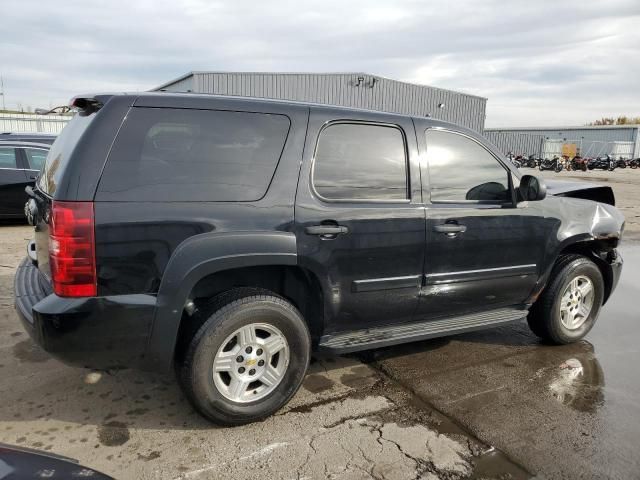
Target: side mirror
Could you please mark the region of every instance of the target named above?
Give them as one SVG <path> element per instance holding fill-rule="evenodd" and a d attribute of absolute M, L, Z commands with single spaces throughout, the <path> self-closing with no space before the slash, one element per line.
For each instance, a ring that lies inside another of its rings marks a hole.
<path fill-rule="evenodd" d="M 521 177 L 519 186 L 520 196 L 523 201 L 539 201 L 546 198 L 547 189 L 543 180 L 531 175 L 525 175 Z"/>

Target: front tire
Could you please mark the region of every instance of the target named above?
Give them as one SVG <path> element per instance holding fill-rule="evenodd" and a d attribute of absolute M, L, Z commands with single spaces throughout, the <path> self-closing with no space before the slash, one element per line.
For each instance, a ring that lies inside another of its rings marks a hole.
<path fill-rule="evenodd" d="M 580 255 L 563 255 L 556 263 L 553 269 L 547 286 L 530 311 L 527 320 L 532 331 L 538 336 L 547 341 L 557 344 L 567 344 L 576 342 L 584 338 L 596 322 L 604 297 L 604 282 L 599 268 L 589 259 Z"/>
<path fill-rule="evenodd" d="M 263 419 L 274 413 L 289 401 L 301 385 L 309 365 L 311 345 L 310 335 L 306 324 L 301 314 L 291 303 L 267 290 L 240 288 L 223 294 L 213 301 L 208 310 L 210 315 L 189 343 L 179 373 L 181 386 L 196 410 L 215 423 L 228 426 L 245 424 Z"/>

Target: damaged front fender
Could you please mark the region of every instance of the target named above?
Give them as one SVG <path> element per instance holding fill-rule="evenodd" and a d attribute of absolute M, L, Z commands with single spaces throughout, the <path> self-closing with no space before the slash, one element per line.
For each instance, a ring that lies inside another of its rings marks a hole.
<path fill-rule="evenodd" d="M 564 249 L 567 245 L 575 242 L 592 240 L 607 241 L 611 248 L 615 248 L 622 236 L 624 228 L 625 220 L 621 212 L 613 206 L 607 204 L 570 198 L 564 198 L 559 202 L 561 223 L 558 235 L 559 246 L 560 250 Z"/>
<path fill-rule="evenodd" d="M 553 267 L 560 255 L 574 253 L 580 254 L 591 258 L 599 267 L 605 281 L 605 302 L 618 282 L 622 266 L 622 260 L 616 249 L 622 237 L 625 223 L 624 215 L 615 207 L 608 204 L 576 198 L 555 198 L 551 196 L 545 200 L 559 221 L 556 235 L 549 238 L 548 242 L 546 267 L 530 299 L 531 303 L 535 301 L 544 288 L 550 276 Z"/>

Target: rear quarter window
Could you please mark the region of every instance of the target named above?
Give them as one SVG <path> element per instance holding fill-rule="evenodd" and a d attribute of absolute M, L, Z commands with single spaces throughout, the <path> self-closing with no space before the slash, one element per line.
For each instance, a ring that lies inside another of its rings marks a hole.
<path fill-rule="evenodd" d="M 63 173 L 67 166 L 74 149 L 82 136 L 96 116 L 96 113 L 89 114 L 77 113 L 72 119 L 64 128 L 53 144 L 46 157 L 43 170 L 38 180 L 38 188 L 49 195 L 53 196 L 59 183 Z"/>
<path fill-rule="evenodd" d="M 283 115 L 258 113 L 181 109 L 137 108 L 131 110 L 113 146 L 99 185 L 96 201 L 256 201 L 264 196 L 274 174 L 287 138 L 290 125 L 289 118 Z"/>

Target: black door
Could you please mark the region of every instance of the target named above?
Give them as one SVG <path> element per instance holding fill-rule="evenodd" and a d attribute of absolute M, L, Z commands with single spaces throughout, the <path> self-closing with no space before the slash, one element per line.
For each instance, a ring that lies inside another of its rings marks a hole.
<path fill-rule="evenodd" d="M 318 108 L 311 111 L 303 164 L 299 180 L 295 214 L 299 261 L 302 266 L 316 273 L 322 284 L 325 301 L 325 327 L 328 332 L 410 321 L 417 305 L 424 257 L 425 216 L 421 199 L 419 169 L 414 128 L 410 119 L 375 113 L 348 113 Z"/>
<path fill-rule="evenodd" d="M 543 212 L 534 202 L 517 204 L 512 185 L 518 181 L 511 171 L 477 139 L 462 133 L 435 128 L 422 130 L 417 123 L 420 150 L 425 152 L 426 163 L 424 197 L 428 202 L 426 213 L 426 228 L 425 281 L 417 316 L 424 318 L 436 318 L 523 304 L 528 299 L 540 272 L 547 237 L 554 227 L 555 219 L 545 219 Z"/>
<path fill-rule="evenodd" d="M 29 181 L 25 172 L 19 163 L 19 158 L 17 149 L 9 146 L 0 146 L 0 216 L 5 218 L 14 217 L 20 218 L 24 216 L 24 207 L 27 197 L 25 192 L 25 188 Z"/>

